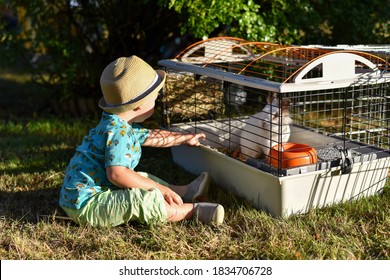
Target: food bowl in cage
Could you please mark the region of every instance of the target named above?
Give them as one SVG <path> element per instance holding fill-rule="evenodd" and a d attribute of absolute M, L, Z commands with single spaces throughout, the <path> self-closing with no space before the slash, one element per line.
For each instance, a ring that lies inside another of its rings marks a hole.
<path fill-rule="evenodd" d="M 269 153 L 268 159 L 268 163 L 277 168 L 281 168 L 285 169 L 295 167 L 312 164 L 314 164 L 318 162 L 317 154 L 315 149 L 309 145 L 300 143 L 294 143 L 288 142 L 290 143 L 286 143 L 278 144 L 273 146 Z"/>

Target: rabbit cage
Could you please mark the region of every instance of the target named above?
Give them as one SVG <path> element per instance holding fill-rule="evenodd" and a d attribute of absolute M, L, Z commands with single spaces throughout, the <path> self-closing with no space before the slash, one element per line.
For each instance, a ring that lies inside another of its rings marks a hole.
<path fill-rule="evenodd" d="M 172 148 L 173 161 L 194 175 L 207 170 L 217 184 L 226 190 L 235 193 L 250 202 L 255 208 L 264 210 L 275 216 L 286 216 L 297 213 L 305 213 L 311 209 L 375 194 L 383 190 L 387 179 L 390 163 L 389 139 L 390 103 L 390 74 L 388 70 L 387 52 L 375 51 L 338 50 L 317 47 L 289 46 L 258 42 L 252 42 L 230 37 L 217 37 L 198 42 L 183 50 L 176 58 L 159 61 L 159 65 L 167 71 L 167 79 L 163 100 L 164 127 L 174 131 L 205 133 L 206 139 L 200 147 L 177 146 Z"/>

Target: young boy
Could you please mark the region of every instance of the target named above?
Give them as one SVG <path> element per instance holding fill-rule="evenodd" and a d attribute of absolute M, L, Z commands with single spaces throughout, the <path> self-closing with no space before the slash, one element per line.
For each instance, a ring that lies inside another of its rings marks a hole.
<path fill-rule="evenodd" d="M 224 209 L 221 205 L 213 203 L 194 203 L 197 197 L 207 194 L 210 178 L 207 173 L 203 173 L 190 184 L 182 186 L 171 185 L 152 175 L 134 171 L 141 157 L 141 146 L 166 147 L 184 144 L 198 147 L 200 139 L 205 139 L 205 135 L 201 133 L 195 134 L 184 134 L 158 129 L 148 130 L 137 124 L 142 122 L 153 114 L 156 99 L 165 82 L 166 73 L 161 70 L 156 70 L 135 55 L 127 58 L 121 57 L 109 64 L 104 70 L 101 76 L 100 83 L 103 95 L 98 104 L 103 110 L 101 121 L 95 128 L 91 129 L 88 136 L 84 137 L 82 144 L 76 148 L 76 152 L 68 165 L 60 195 L 59 204 L 74 221 L 81 224 L 89 224 L 96 227 L 111 227 L 133 221 L 149 224 L 170 221 L 180 221 L 184 219 L 196 219 L 206 223 L 222 224 L 224 217 Z"/>

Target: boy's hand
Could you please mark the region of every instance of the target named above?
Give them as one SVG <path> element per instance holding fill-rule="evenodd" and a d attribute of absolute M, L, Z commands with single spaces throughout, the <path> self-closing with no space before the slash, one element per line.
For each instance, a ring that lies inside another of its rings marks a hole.
<path fill-rule="evenodd" d="M 199 133 L 197 134 L 192 134 L 193 137 L 188 140 L 186 144 L 190 146 L 199 146 L 200 144 L 199 139 L 205 140 L 206 139 L 206 135 L 203 133 Z"/>
<path fill-rule="evenodd" d="M 183 204 L 183 201 L 181 197 L 175 192 L 170 189 L 171 188 L 165 187 L 164 190 L 161 190 L 162 193 L 166 202 L 170 205 L 173 206 L 174 204 L 181 205 Z"/>

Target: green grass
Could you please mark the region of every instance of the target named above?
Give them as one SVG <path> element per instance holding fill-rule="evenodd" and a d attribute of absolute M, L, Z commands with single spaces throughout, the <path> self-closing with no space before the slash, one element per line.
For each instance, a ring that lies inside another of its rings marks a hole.
<path fill-rule="evenodd" d="M 66 166 L 76 146 L 97 120 L 82 121 L 73 119 L 61 120 L 52 118 L 44 119 L 33 118 L 29 120 L 0 122 L 0 259 L 390 259 L 390 187 L 386 187 L 382 194 L 322 209 L 313 210 L 307 214 L 292 216 L 288 218 L 274 218 L 264 212 L 256 210 L 244 201 L 230 193 L 225 192 L 220 186 L 213 184 L 210 195 L 210 200 L 222 203 L 226 210 L 226 222 L 218 228 L 190 221 L 151 227 L 135 223 L 108 229 L 98 229 L 87 226 L 80 226 L 70 221 L 55 218 L 64 214 L 57 204 L 59 191 Z M 144 148 L 144 153 L 138 169 L 146 171 L 173 183 L 187 183 L 195 177 L 174 164 L 169 149 Z"/>

